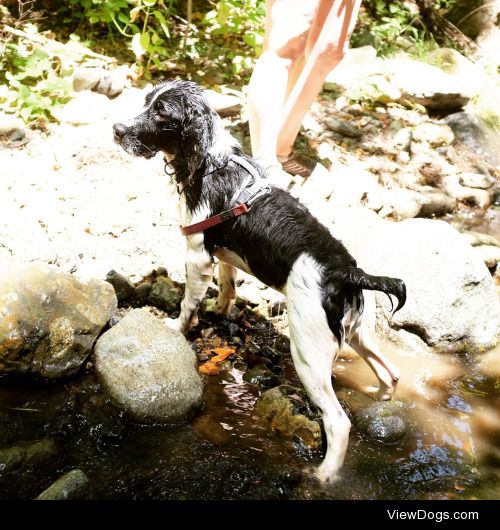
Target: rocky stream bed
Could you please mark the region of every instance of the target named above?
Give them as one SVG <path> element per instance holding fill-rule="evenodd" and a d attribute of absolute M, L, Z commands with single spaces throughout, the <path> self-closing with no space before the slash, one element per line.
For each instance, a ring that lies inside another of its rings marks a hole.
<path fill-rule="evenodd" d="M 307 117 L 296 149 L 315 154 L 320 162 L 310 179 L 290 178 L 286 184 L 345 244 L 367 272 L 402 277 L 408 286 L 408 304 L 392 318 L 385 297 L 367 295 L 365 314 L 391 360 L 397 363 L 403 374 L 394 402 L 378 404 L 362 392 L 374 380 L 365 365 L 347 347 L 333 367 L 333 384 L 353 423 L 345 467 L 340 481 L 327 487 L 316 482 L 307 471 L 322 460 L 322 428 L 317 411 L 308 401 L 290 363 L 285 303 L 279 294 L 241 273 L 236 307 L 226 320 L 211 313 L 218 288 L 213 283 L 203 304 L 199 325 L 185 338 L 166 329 L 160 319 L 176 315 L 183 292 L 184 243 L 178 229 L 175 192 L 165 175 L 160 157 L 150 161 L 129 158 L 112 141 L 111 124 L 128 117 L 141 105 L 146 89 L 128 87 L 123 67 L 119 74 L 122 84 L 111 99 L 83 84 L 81 71 L 77 96 L 61 111 L 61 122 L 45 132 L 28 130 L 9 115 L 0 115 L 0 379 L 0 498 L 245 499 L 500 498 L 500 375 L 498 274 L 500 222 L 498 136 L 473 105 L 475 86 L 467 63 L 451 51 L 441 61 L 454 67 L 445 69 L 404 59 L 381 62 L 366 49 L 351 54 L 349 68 L 338 71 Z M 240 92 L 228 89 L 208 94 L 231 132 L 248 147 L 248 131 Z"/>

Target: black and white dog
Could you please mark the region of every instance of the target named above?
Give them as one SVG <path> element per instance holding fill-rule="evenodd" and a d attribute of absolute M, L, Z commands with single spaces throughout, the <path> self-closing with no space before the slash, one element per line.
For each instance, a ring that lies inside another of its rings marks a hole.
<path fill-rule="evenodd" d="M 351 423 L 337 400 L 331 382 L 332 363 L 345 340 L 360 354 L 374 372 L 379 382 L 377 397 L 383 400 L 392 399 L 399 376 L 399 370 L 381 354 L 361 319 L 363 307 L 363 289 L 377 290 L 396 297 L 398 311 L 406 301 L 406 289 L 402 280 L 370 275 L 361 270 L 343 245 L 297 200 L 284 190 L 267 184 L 265 171 L 251 158 L 243 154 L 240 147 L 224 129 L 216 113 L 211 109 L 198 85 L 185 81 L 169 81 L 156 86 L 146 97 L 144 110 L 126 124 L 118 123 L 113 126 L 115 141 L 131 155 L 150 158 L 161 151 L 172 170 L 180 197 L 181 223 L 185 225 L 201 224 L 191 232 L 187 230 L 186 287 L 179 318 L 171 323 L 184 333 L 197 322 L 197 309 L 212 279 L 215 256 L 219 261 L 217 310 L 223 315 L 228 315 L 235 300 L 236 266 L 286 295 L 292 357 L 297 373 L 312 401 L 321 409 L 328 445 L 325 458 L 317 471 L 318 479 L 326 481 L 335 479 L 344 461 Z M 213 225 L 202 222 L 223 212 Z"/>

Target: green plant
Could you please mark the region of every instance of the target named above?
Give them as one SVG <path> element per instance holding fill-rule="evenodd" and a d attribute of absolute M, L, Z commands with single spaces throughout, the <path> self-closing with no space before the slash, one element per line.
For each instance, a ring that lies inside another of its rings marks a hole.
<path fill-rule="evenodd" d="M 424 45 L 424 42 L 430 38 L 420 20 L 418 12 L 412 9 L 410 3 L 402 2 L 393 2 L 386 0 L 366 0 L 365 7 L 360 14 L 358 24 L 352 38 L 353 46 L 372 44 L 381 55 L 389 55 L 401 49 L 407 50 Z"/>
<path fill-rule="evenodd" d="M 167 49 L 166 42 L 170 40 L 171 34 L 170 20 L 176 4 L 176 0 L 69 0 L 70 8 L 64 7 L 60 10 L 66 23 L 71 22 L 74 18 L 79 19 L 81 23 L 89 23 L 91 31 L 98 33 L 105 31 L 112 41 L 118 36 L 125 39 L 130 49 L 134 54 L 137 60 L 147 58 L 147 67 L 152 62 L 158 66 Z M 73 6 L 78 7 L 80 11 L 73 10 Z"/>
<path fill-rule="evenodd" d="M 231 67 L 230 73 L 234 76 L 247 75 L 252 69 L 255 57 L 259 55 L 262 49 L 264 36 L 265 0 L 220 0 L 215 7 L 204 16 L 202 21 L 206 34 L 204 38 L 225 49 L 226 60 L 230 61 Z"/>
<path fill-rule="evenodd" d="M 18 113 L 24 121 L 29 124 L 36 121 L 40 125 L 55 118 L 55 110 L 70 99 L 72 90 L 71 84 L 67 77 L 71 72 L 65 69 L 65 61 L 50 50 L 38 47 L 31 42 L 21 40 L 17 42 L 8 42 L 0 45 L 0 106 L 4 111 Z"/>

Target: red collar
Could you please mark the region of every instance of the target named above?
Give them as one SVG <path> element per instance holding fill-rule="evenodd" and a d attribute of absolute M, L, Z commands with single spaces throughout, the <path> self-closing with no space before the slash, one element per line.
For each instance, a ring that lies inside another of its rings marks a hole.
<path fill-rule="evenodd" d="M 236 194 L 231 201 L 237 203 L 232 208 L 210 217 L 200 222 L 191 225 L 179 227 L 183 236 L 187 236 L 204 231 L 225 221 L 247 214 L 250 210 L 252 204 L 258 197 L 270 193 L 271 189 L 268 183 L 258 173 L 256 169 L 248 161 L 241 157 L 236 155 L 231 155 L 230 159 L 245 169 L 249 174 L 243 185 L 243 189 Z"/>

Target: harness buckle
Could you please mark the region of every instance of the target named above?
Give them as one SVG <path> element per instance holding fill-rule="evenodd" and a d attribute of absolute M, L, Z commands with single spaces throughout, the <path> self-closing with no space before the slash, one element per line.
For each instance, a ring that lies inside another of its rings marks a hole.
<path fill-rule="evenodd" d="M 250 208 L 253 203 L 258 198 L 263 195 L 265 195 L 271 193 L 271 188 L 269 184 L 266 184 L 266 185 L 256 190 L 253 195 L 252 195 L 243 203 L 245 204 Z"/>

